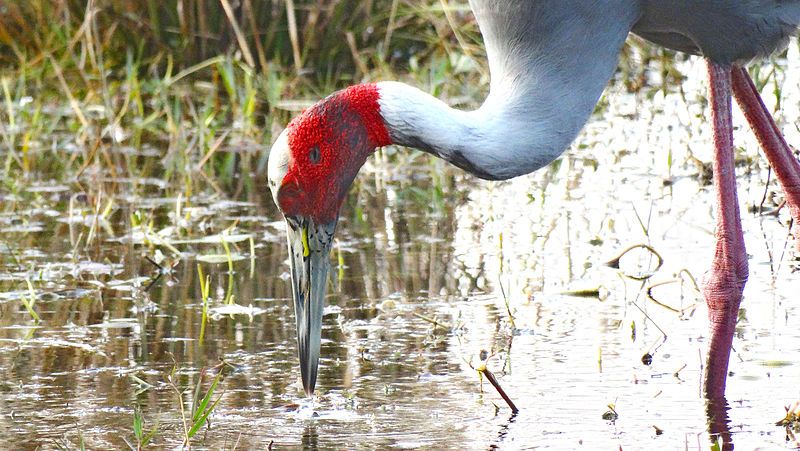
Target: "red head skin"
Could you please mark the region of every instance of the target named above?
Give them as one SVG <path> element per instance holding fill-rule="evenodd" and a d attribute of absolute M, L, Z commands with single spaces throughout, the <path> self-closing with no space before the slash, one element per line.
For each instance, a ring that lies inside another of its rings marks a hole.
<path fill-rule="evenodd" d="M 376 84 L 360 84 L 337 92 L 317 103 L 292 120 L 287 129 L 287 137 L 290 154 L 287 170 L 277 195 L 278 204 L 285 216 L 301 216 L 314 220 L 316 224 L 328 223 L 336 220 L 340 207 L 353 180 L 368 156 L 378 147 L 392 143 L 380 112 L 379 93 Z"/>

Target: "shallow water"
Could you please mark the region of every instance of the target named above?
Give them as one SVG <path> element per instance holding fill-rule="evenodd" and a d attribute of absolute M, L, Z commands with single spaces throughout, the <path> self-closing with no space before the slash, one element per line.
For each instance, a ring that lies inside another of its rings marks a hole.
<path fill-rule="evenodd" d="M 141 409 L 147 430 L 157 423 L 154 446 L 180 447 L 184 434 L 178 390 L 188 410 L 197 382 L 206 390 L 222 358 L 221 400 L 192 445 L 207 448 L 301 447 L 312 448 L 462 448 L 649 449 L 707 449 L 714 439 L 699 386 L 707 336 L 706 309 L 685 273 L 701 280 L 712 256 L 713 193 L 691 156 L 710 162 L 710 129 L 706 126 L 702 63 L 692 59 L 679 67 L 688 76 L 682 91 L 629 94 L 616 84 L 608 90 L 601 109 L 560 162 L 535 174 L 502 183 L 484 183 L 420 154 L 388 149 L 367 163 L 343 209 L 323 330 L 322 359 L 316 400 L 305 400 L 299 381 L 283 225 L 267 194 L 256 202 L 234 202 L 218 194 L 186 199 L 162 198 L 159 183 L 120 197 L 107 222 L 95 213 L 93 203 L 64 186 L 42 183 L 22 193 L 3 193 L 3 204 L 18 203 L 0 216 L 0 366 L 1 442 L 27 448 L 87 445 L 90 449 L 122 448 L 133 439 L 134 409 Z M 738 449 L 797 447 L 775 423 L 784 416 L 784 406 L 798 400 L 800 317 L 796 297 L 800 284 L 785 211 L 777 216 L 751 213 L 762 202 L 767 182 L 767 167 L 745 126 L 736 130 L 740 199 L 751 266 L 728 381 L 727 430 Z M 233 225 L 230 250 L 238 256 L 231 278 L 226 263 L 200 263 L 211 284 L 210 318 L 204 329 L 197 256 L 225 254 L 218 235 Z M 488 365 L 521 410 L 516 416 L 470 366 L 483 348 L 492 354 Z M 630 245 L 648 242 L 665 260 L 652 275 L 653 259 L 647 252 L 624 257 L 619 271 L 604 265 Z M 788 118 L 800 109 L 800 85 L 783 83 L 782 109 Z M 31 280 L 41 321 L 35 326 L 20 299 L 30 296 L 25 279 Z M 647 299 L 644 287 L 674 278 L 683 273 L 683 282 L 655 287 L 653 295 L 673 311 Z M 797 55 L 790 54 L 784 77 L 799 81 Z M 800 143 L 800 129 L 785 125 L 789 142 Z M 160 260 L 166 272 L 156 280 L 156 267 L 144 258 Z M 618 416 L 614 421 L 603 419 L 611 403 Z M 239 309 L 222 304 L 230 292 Z M 152 219 L 153 229 L 132 224 L 132 215 L 145 225 Z M 776 207 L 770 193 L 764 207 Z M 514 317 L 512 326 L 504 296 Z"/>

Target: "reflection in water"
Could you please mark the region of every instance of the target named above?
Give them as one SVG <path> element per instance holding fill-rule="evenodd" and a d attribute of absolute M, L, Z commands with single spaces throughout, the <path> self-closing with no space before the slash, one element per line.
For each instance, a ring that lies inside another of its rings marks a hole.
<path fill-rule="evenodd" d="M 62 218 L 73 197 L 73 215 L 90 217 L 94 206 L 62 188 L 61 195 L 18 194 L 37 208 L 0 214 L 0 407 L 0 440 L 27 448 L 52 446 L 55 440 L 76 444 L 81 436 L 89 448 L 125 448 L 132 439 L 133 411 L 140 407 L 148 428 L 158 424 L 155 447 L 177 447 L 183 440 L 181 406 L 190 411 L 196 387 L 209 388 L 201 373 L 223 360 L 236 368 L 220 384 L 221 401 L 196 443 L 209 447 L 265 448 L 270 443 L 311 448 L 524 448 L 540 445 L 566 449 L 631 449 L 659 446 L 666 449 L 707 449 L 707 434 L 743 448 L 784 446 L 783 434 L 763 418 L 780 417 L 800 374 L 798 340 L 800 313 L 791 295 L 800 289 L 795 265 L 784 252 L 787 232 L 779 217 L 744 215 L 752 273 L 745 294 L 728 389 L 731 406 L 708 408 L 699 391 L 706 330 L 704 306 L 688 283 L 660 286 L 658 296 L 671 310 L 647 301 L 640 284 L 601 264 L 631 244 L 647 242 L 666 260 L 651 282 L 670 280 L 684 269 L 699 279 L 707 267 L 713 230 L 711 192 L 699 180 L 694 158 L 708 161 L 709 133 L 702 126 L 703 102 L 683 102 L 706 92 L 691 76 L 681 92 L 628 93 L 612 86 L 603 120 L 591 123 L 569 154 L 538 174 L 503 183 L 485 183 L 414 152 L 369 160 L 343 208 L 323 326 L 322 356 L 314 418 L 295 404 L 302 404 L 283 225 L 267 196 L 231 203 L 214 196 L 194 198 L 184 206 L 186 224 L 173 228 L 176 199 L 161 199 L 157 193 L 120 192 L 123 203 L 91 246 L 74 246 L 93 221 Z M 200 263 L 209 278 L 212 311 L 231 295 L 244 313 L 211 315 L 205 329 L 196 255 L 223 254 L 219 240 L 199 240 L 233 227 L 233 233 L 254 236 L 255 257 L 252 272 L 249 241 L 232 243 L 230 252 L 243 256 L 230 275 L 226 264 Z M 737 142 L 743 143 L 740 184 L 743 212 L 762 199 L 767 174 L 751 137 L 738 130 Z M 468 363 L 482 348 L 494 355 L 487 363 L 522 412 L 512 417 L 495 392 L 480 393 L 478 377 Z M 180 262 L 171 274 L 146 287 L 159 251 Z M 33 283 L 41 324 L 35 328 L 21 300 L 28 294 L 26 278 Z M 129 223 L 136 213 L 154 226 L 148 240 Z M 602 298 L 563 295 L 578 290 L 608 293 Z M 183 255 L 178 258 L 154 237 L 173 241 Z M 611 403 L 620 416 L 613 424 L 601 418 Z M 165 378 L 173 369 L 180 396 Z M 650 366 L 640 362 L 646 351 L 655 355 Z M 729 431 L 729 420 L 743 428 Z M 698 70 L 689 62 L 681 70 Z"/>
<path fill-rule="evenodd" d="M 729 406 L 726 398 L 723 397 L 718 399 L 707 399 L 706 409 L 708 417 L 708 426 L 710 442 L 719 445 L 719 449 L 723 451 L 729 451 L 734 449 L 733 441 L 730 429 Z"/>
<path fill-rule="evenodd" d="M 319 449 L 318 444 L 319 438 L 317 433 L 316 420 L 306 421 L 306 425 L 302 437 L 301 443 L 304 450 L 315 450 Z"/>
<path fill-rule="evenodd" d="M 518 413 L 511 413 L 506 422 L 499 428 L 496 439 L 489 447 L 491 449 L 503 449 L 503 445 L 506 438 L 509 432 L 509 427 L 514 423 Z"/>

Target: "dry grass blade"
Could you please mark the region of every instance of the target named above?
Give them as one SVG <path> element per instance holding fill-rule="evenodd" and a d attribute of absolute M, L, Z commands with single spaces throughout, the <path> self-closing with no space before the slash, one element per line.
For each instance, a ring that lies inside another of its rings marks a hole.
<path fill-rule="evenodd" d="M 620 269 L 620 261 L 626 254 L 636 249 L 644 249 L 648 251 L 657 258 L 657 262 L 656 267 L 651 270 L 635 275 L 633 274 L 623 273 L 625 276 L 635 280 L 646 280 L 659 270 L 663 265 L 664 261 L 662 256 L 651 246 L 647 244 L 635 244 L 621 251 L 618 256 L 605 263 L 607 264 L 605 265 L 615 269 Z"/>
<path fill-rule="evenodd" d="M 245 0 L 244 4 L 247 17 L 248 17 L 251 30 L 253 34 L 254 40 L 261 69 L 264 73 L 268 72 L 269 65 L 262 42 L 258 32 L 259 28 L 256 19 L 251 0 Z"/>
<path fill-rule="evenodd" d="M 209 150 L 206 154 L 201 160 L 198 164 L 196 168 L 199 172 L 203 167 L 213 154 L 217 152 L 221 145 L 228 136 L 231 131 L 227 130 L 219 137 L 214 142 Z"/>
<path fill-rule="evenodd" d="M 399 0 L 393 0 L 391 5 L 387 27 L 383 43 L 384 60 L 387 59 L 390 54 L 390 46 L 392 34 L 394 30 Z"/>
<path fill-rule="evenodd" d="M 48 55 L 47 57 L 53 68 L 64 93 L 68 99 L 71 107 L 84 128 L 89 126 L 89 122 L 86 118 L 81 109 L 80 104 L 73 94 L 65 78 L 61 67 L 52 55 Z"/>
<path fill-rule="evenodd" d="M 354 34 L 350 30 L 345 34 L 347 43 L 351 51 L 352 57 L 363 77 L 369 73 L 369 69 L 361 58 L 359 52 L 357 48 L 356 42 Z"/>
<path fill-rule="evenodd" d="M 255 61 L 253 57 L 244 35 L 236 20 L 231 6 L 228 0 L 220 0 L 223 9 L 230 23 L 246 62 L 251 67 L 256 67 Z"/>
<path fill-rule="evenodd" d="M 168 85 L 174 84 L 185 77 L 201 70 L 205 68 L 225 61 L 225 56 L 220 55 L 198 63 L 180 71 L 173 76 L 168 77 L 165 81 Z"/>
<path fill-rule="evenodd" d="M 463 36 L 459 30 L 452 12 L 452 9 L 449 5 L 448 0 L 440 0 L 441 5 L 446 19 L 457 41 L 462 52 L 468 57 L 473 58 L 474 56 L 468 45 L 466 44 Z M 483 67 L 478 66 L 478 70 L 480 71 L 482 76 L 488 76 Z"/>
<path fill-rule="evenodd" d="M 296 72 L 299 76 L 302 70 L 302 62 L 300 50 L 298 31 L 297 22 L 295 12 L 294 0 L 286 0 L 287 15 L 287 19 L 290 39 L 291 41 L 293 58 Z"/>
<path fill-rule="evenodd" d="M 435 318 L 430 318 L 421 314 L 414 312 L 411 313 L 418 318 L 433 325 L 435 329 L 438 326 L 448 330 L 454 329 L 449 323 L 439 320 Z"/>

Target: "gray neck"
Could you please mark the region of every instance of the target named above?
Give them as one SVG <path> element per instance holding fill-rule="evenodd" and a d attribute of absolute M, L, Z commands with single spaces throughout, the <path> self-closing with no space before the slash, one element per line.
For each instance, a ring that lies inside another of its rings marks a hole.
<path fill-rule="evenodd" d="M 423 150 L 440 157 L 484 179 L 502 180 L 529 173 L 548 164 L 562 154 L 582 128 L 617 65 L 617 56 L 630 28 L 637 18 L 636 12 L 628 12 L 629 17 L 611 19 L 594 15 L 590 8 L 582 12 L 582 0 L 577 0 L 567 14 L 546 10 L 548 2 L 500 2 L 488 1 L 472 1 L 485 40 L 492 77 L 489 96 L 479 109 L 467 112 L 452 109 L 443 102 L 413 87 L 397 82 L 379 82 L 381 113 L 394 143 Z M 538 7 L 530 5 L 542 5 L 538 16 L 522 18 L 514 8 L 523 8 L 527 14 Z"/>

